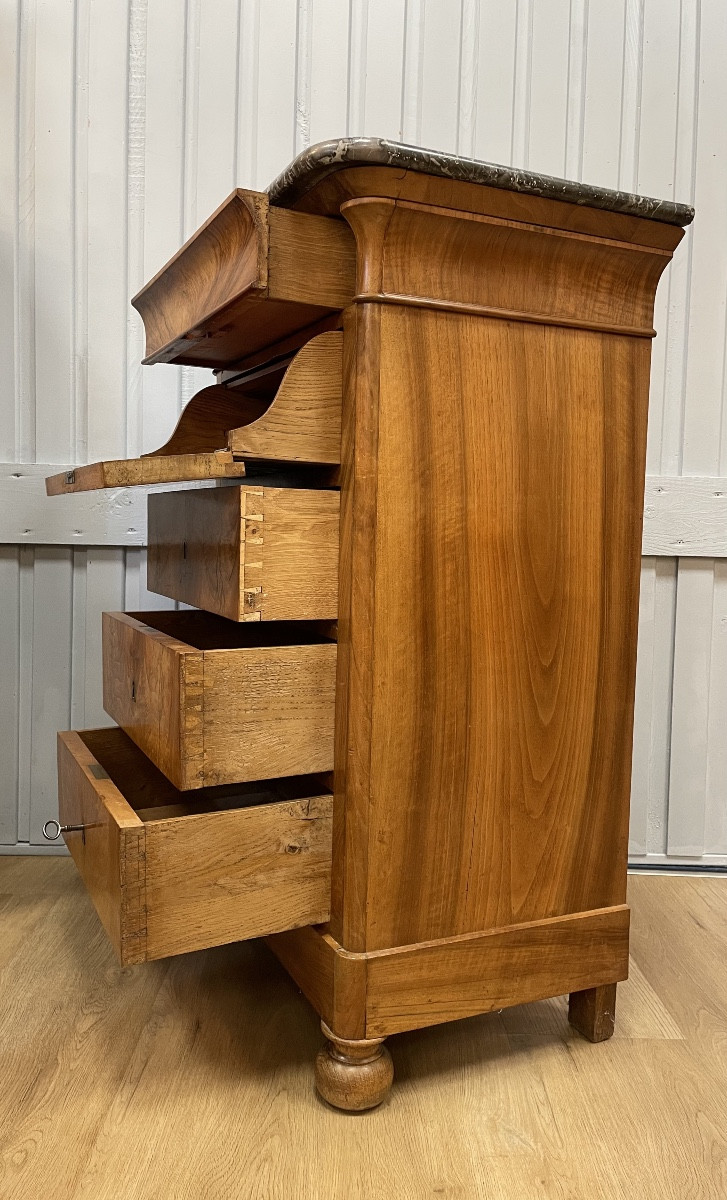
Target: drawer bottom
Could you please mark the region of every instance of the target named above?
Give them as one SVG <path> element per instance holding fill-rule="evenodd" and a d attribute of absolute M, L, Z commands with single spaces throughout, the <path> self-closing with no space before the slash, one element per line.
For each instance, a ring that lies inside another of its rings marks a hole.
<path fill-rule="evenodd" d="M 330 915 L 332 796 L 321 776 L 305 776 L 179 792 L 119 728 L 59 733 L 59 810 L 62 824 L 82 827 L 63 834 L 122 966 L 325 921 Z"/>

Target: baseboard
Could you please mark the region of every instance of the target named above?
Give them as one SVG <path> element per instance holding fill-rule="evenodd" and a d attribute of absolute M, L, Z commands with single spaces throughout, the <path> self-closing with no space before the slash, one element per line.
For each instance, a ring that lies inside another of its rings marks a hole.
<path fill-rule="evenodd" d="M 617 906 L 428 942 L 366 953 L 348 953 L 321 926 L 291 931 L 268 938 L 268 943 L 330 1028 L 343 1038 L 379 1037 L 624 980 L 628 974 L 629 906 Z"/>

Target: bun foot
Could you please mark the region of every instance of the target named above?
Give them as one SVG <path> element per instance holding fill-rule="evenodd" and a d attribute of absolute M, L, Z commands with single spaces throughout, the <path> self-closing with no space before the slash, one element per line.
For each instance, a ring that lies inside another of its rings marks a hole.
<path fill-rule="evenodd" d="M 319 1095 L 332 1106 L 347 1111 L 363 1111 L 377 1106 L 385 1099 L 391 1088 L 393 1080 L 393 1062 L 383 1039 L 372 1039 L 352 1041 L 338 1038 L 322 1022 L 322 1030 L 329 1042 L 318 1053 L 315 1064 L 315 1083 Z"/>

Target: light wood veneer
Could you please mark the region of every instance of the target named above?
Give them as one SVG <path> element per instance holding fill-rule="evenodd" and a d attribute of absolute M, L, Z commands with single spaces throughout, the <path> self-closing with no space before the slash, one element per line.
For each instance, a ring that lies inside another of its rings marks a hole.
<path fill-rule="evenodd" d="M 107 613 L 103 615 L 103 707 L 175 786 L 183 790 L 222 784 L 331 770 L 333 765 L 333 728 L 336 645 L 317 628 L 298 623 L 233 623 L 203 612 Z"/>
<path fill-rule="evenodd" d="M 341 309 L 353 298 L 355 262 L 353 238 L 342 221 L 270 207 L 267 194 L 236 189 L 206 223 L 132 300 L 144 322 L 147 337 L 145 363 L 172 362 L 220 367 L 234 362 L 252 352 L 323 318 L 328 311 Z"/>
<path fill-rule="evenodd" d="M 135 459 L 111 460 L 83 466 L 46 478 L 47 495 L 56 495 L 97 489 L 246 476 L 245 459 L 302 464 L 328 464 L 332 467 L 340 462 L 343 339 L 340 330 L 328 330 L 310 338 L 281 364 L 278 359 L 254 366 L 236 378 L 235 387 L 216 385 L 201 390 L 189 400 L 169 440 L 161 448 Z"/>
<path fill-rule="evenodd" d="M 200 496 L 152 500 L 151 572 L 162 592 L 233 616 L 194 640 L 210 618 L 200 613 L 105 618 L 105 706 L 160 768 L 185 790 L 225 781 L 334 770 L 330 911 L 326 924 L 280 928 L 269 942 L 321 1015 L 328 1044 L 316 1065 L 320 1093 L 331 1103 L 357 1109 L 381 1102 L 392 1076 L 382 1039 L 389 1034 L 569 992 L 573 1025 L 594 1041 L 611 1035 L 617 985 L 629 970 L 626 862 L 648 389 L 655 289 L 683 231 L 658 219 L 658 204 L 629 201 L 629 214 L 554 199 L 552 182 L 542 196 L 370 164 L 336 170 L 329 160 L 317 181 L 297 192 L 296 211 L 271 208 L 261 194 L 236 192 L 136 299 L 147 329 L 149 361 L 212 363 L 248 408 L 217 448 L 199 440 L 191 449 L 225 453 L 262 476 Z M 306 638 L 293 624 L 337 614 L 337 647 L 321 624 Z M 316 517 L 299 475 L 305 464 L 318 464 Z M 333 528 L 338 519 L 337 599 L 334 606 Z M 274 463 L 283 475 L 279 492 L 263 479 Z M 188 418 L 192 436 L 205 411 L 201 401 Z M 184 419 L 165 450 L 181 443 Z"/>
<path fill-rule="evenodd" d="M 60 817 L 65 824 L 84 828 L 64 836 L 122 966 L 325 920 L 329 911 L 332 798 L 316 779 L 282 780 L 236 788 L 209 788 L 189 799 L 175 789 L 119 728 L 59 734 L 58 750 Z"/>
<path fill-rule="evenodd" d="M 163 493 L 149 496 L 147 586 L 151 590 L 235 621 L 316 620 L 336 617 L 338 600 L 339 492 L 319 489 L 275 488 L 247 485 Z"/>

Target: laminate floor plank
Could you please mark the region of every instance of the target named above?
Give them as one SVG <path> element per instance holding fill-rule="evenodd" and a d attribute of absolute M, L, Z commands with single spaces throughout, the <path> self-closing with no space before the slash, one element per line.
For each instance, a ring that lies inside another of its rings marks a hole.
<path fill-rule="evenodd" d="M 80 1200 L 439 1200 L 723 1200 L 727 1193 L 727 971 L 727 879 L 631 876 L 632 974 L 618 992 L 616 1037 L 593 1046 L 569 1028 L 564 997 L 390 1038 L 396 1073 L 392 1096 L 382 1109 L 351 1116 L 330 1109 L 314 1096 L 312 1062 L 321 1039 L 316 1016 L 263 942 L 242 943 L 123 970 L 116 963 L 71 861 L 27 858 L 0 872 L 0 1198 Z"/>

